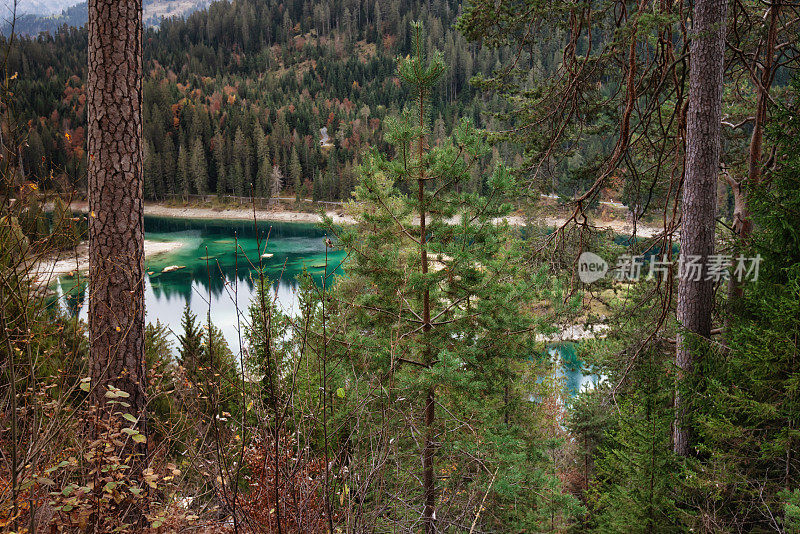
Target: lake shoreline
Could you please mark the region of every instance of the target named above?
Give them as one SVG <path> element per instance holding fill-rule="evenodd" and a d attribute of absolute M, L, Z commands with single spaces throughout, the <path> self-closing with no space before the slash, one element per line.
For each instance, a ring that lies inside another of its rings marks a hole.
<path fill-rule="evenodd" d="M 253 220 L 254 212 L 251 207 L 237 207 L 215 208 L 196 206 L 172 206 L 156 203 L 144 203 L 144 216 L 184 219 L 219 220 Z M 323 219 L 318 213 L 276 209 L 255 209 L 255 216 L 257 221 L 263 221 L 318 224 Z M 326 215 L 330 216 L 336 224 L 355 224 L 356 222 L 353 218 L 334 210 L 327 210 Z M 88 205 L 85 201 L 78 203 L 74 202 L 69 207 L 74 211 L 88 214 Z"/>
<path fill-rule="evenodd" d="M 278 209 L 256 209 L 241 207 L 214 208 L 199 206 L 172 206 L 156 203 L 145 203 L 144 208 L 144 215 L 149 216 L 183 219 L 220 220 L 253 220 L 255 214 L 256 221 L 319 224 L 323 217 L 318 213 Z M 594 220 L 589 223 L 601 229 L 610 229 L 619 234 L 632 235 L 634 228 L 623 220 Z M 357 220 L 339 210 L 326 210 L 325 214 L 331 218 L 335 224 L 355 224 Z M 651 238 L 662 233 L 664 228 L 640 224 L 636 228 L 636 237 Z M 557 228 L 564 225 L 568 220 L 561 217 L 544 216 L 539 219 L 545 226 Z M 521 227 L 527 225 L 526 217 L 519 213 L 503 218 L 509 225 Z M 71 208 L 76 211 L 88 212 L 88 203 L 72 203 Z"/>
<path fill-rule="evenodd" d="M 214 208 L 201 206 L 172 206 L 156 203 L 145 203 L 144 214 L 148 216 L 179 219 L 247 221 L 255 219 L 260 222 L 271 222 L 317 224 L 322 223 L 322 216 L 318 213 L 279 209 L 256 209 L 241 207 Z M 30 273 L 35 285 L 46 285 L 59 276 L 88 271 L 88 244 L 85 241 L 72 250 L 55 252 L 36 264 Z M 182 246 L 182 241 L 154 241 L 145 239 L 145 256 L 149 258 L 174 252 Z M 632 234 L 633 228 L 623 220 L 592 221 L 597 228 L 608 228 L 619 234 Z M 331 218 L 335 224 L 355 224 L 357 220 L 340 210 L 328 210 L 324 213 Z M 662 229 L 652 226 L 638 225 L 635 232 L 638 237 L 650 238 L 662 234 Z M 501 219 L 512 226 L 524 226 L 529 222 L 523 215 L 515 214 Z M 546 227 L 560 227 L 566 223 L 566 219 L 546 216 L 539 219 Z M 69 206 L 75 212 L 88 213 L 88 202 L 74 202 Z"/>
<path fill-rule="evenodd" d="M 87 242 L 82 242 L 75 249 L 55 252 L 49 255 L 37 263 L 31 270 L 31 279 L 34 285 L 46 285 L 61 276 L 87 272 L 89 268 L 89 251 Z M 150 258 L 175 252 L 181 248 L 184 243 L 180 241 L 161 241 L 145 240 L 144 245 L 145 258 Z"/>

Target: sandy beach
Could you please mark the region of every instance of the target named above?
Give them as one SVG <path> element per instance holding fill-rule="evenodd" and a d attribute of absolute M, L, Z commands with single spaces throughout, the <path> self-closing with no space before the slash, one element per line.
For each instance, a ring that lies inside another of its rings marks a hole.
<path fill-rule="evenodd" d="M 84 241 L 73 250 L 67 251 L 61 251 L 38 263 L 31 271 L 32 281 L 37 285 L 46 285 L 55 278 L 62 275 L 78 272 L 87 272 L 89 267 L 88 244 Z M 145 240 L 144 245 L 145 256 L 149 258 L 156 256 L 173 252 L 179 249 L 183 244 L 179 241 L 157 241 Z"/>
<path fill-rule="evenodd" d="M 163 217 L 197 219 L 252 220 L 255 212 L 250 208 L 233 207 L 224 209 L 193 206 L 180 207 L 157 204 L 144 204 L 145 215 Z M 280 209 L 256 209 L 255 214 L 258 221 L 265 221 L 307 223 L 321 223 L 322 217 L 317 213 L 296 211 Z M 617 233 L 629 235 L 633 233 L 633 227 L 625 221 L 621 220 L 604 221 L 600 220 L 594 220 L 589 223 L 599 228 L 607 228 Z M 344 209 L 338 210 L 328 210 L 324 212 L 337 224 L 354 224 L 355 220 L 344 213 Z M 638 237 L 649 238 L 661 234 L 663 228 L 638 224 L 635 231 Z M 551 227 L 561 227 L 567 220 L 563 218 L 546 216 L 541 218 L 544 225 Z M 526 226 L 525 217 L 521 215 L 511 215 L 503 219 L 513 226 Z M 71 208 L 76 211 L 87 212 L 87 203 L 72 203 Z"/>
<path fill-rule="evenodd" d="M 165 217 L 202 219 L 253 220 L 253 209 L 234 208 L 221 210 L 217 209 L 198 207 L 173 207 L 154 204 L 145 205 L 145 215 Z M 322 218 L 319 214 L 276 209 L 278 210 L 256 210 L 255 215 L 258 221 L 317 223 L 321 222 Z M 600 228 L 609 228 L 619 234 L 630 234 L 634 231 L 632 226 L 621 220 L 599 221 L 590 222 Z M 355 220 L 341 211 L 327 210 L 326 214 L 337 224 L 354 224 Z M 663 229 L 654 227 L 646 226 L 639 224 L 636 229 L 636 236 L 647 238 L 660 234 Z M 503 219 L 513 226 L 526 226 L 525 217 L 519 215 L 512 215 Z M 553 227 L 561 227 L 567 219 L 552 217 L 544 217 L 543 221 L 546 226 Z"/>
<path fill-rule="evenodd" d="M 199 207 L 174 207 L 155 204 L 146 204 L 144 209 L 145 215 L 165 217 L 200 219 L 253 220 L 254 213 L 251 208 L 240 208 L 218 209 Z M 318 223 L 322 221 L 322 217 L 318 213 L 302 212 L 276 209 L 272 210 L 256 209 L 255 214 L 257 221 L 293 222 L 304 223 Z M 332 218 L 336 224 L 352 224 L 356 221 L 338 211 L 330 210 L 325 213 Z"/>
<path fill-rule="evenodd" d="M 622 220 L 613 220 L 607 221 L 590 219 L 588 224 L 600 229 L 609 229 L 618 234 L 631 235 L 635 232 L 633 226 Z M 646 238 L 650 238 L 663 233 L 663 228 L 645 225 L 640 223 L 636 225 L 635 233 L 637 237 Z M 544 225 L 548 227 L 557 228 L 563 226 L 566 222 L 566 218 L 548 217 L 543 217 L 542 220 Z M 511 226 L 524 226 L 526 223 L 524 217 L 518 216 L 511 216 L 506 218 Z"/>

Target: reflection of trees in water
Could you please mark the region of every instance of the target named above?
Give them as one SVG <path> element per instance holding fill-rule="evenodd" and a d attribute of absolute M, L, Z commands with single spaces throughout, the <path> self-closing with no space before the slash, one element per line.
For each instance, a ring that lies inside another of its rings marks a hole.
<path fill-rule="evenodd" d="M 160 294 L 169 299 L 175 296 L 181 297 L 188 300 L 192 292 L 191 286 L 193 277 L 192 273 L 186 270 L 183 270 L 170 273 L 164 273 L 160 275 L 150 283 L 157 284 Z M 153 287 L 154 294 L 156 291 L 155 284 Z"/>
<path fill-rule="evenodd" d="M 256 248 L 256 232 L 252 221 L 187 220 L 145 217 L 145 228 L 148 233 L 164 234 L 165 239 L 185 239 L 185 246 L 169 262 L 186 267 L 179 270 L 163 273 L 165 261 L 155 261 L 150 270 L 148 298 L 154 318 L 159 315 L 158 302 L 165 300 L 182 300 L 188 302 L 199 295 L 219 302 L 227 299 L 227 295 L 233 295 L 234 286 L 238 286 L 239 304 L 244 307 L 248 306 L 258 284 L 260 268 L 283 306 L 292 310 L 296 305 L 297 278 L 306 266 L 315 283 L 319 284 L 325 272 L 325 246 L 323 242 L 324 232 L 313 224 L 283 223 L 259 223 L 258 233 L 261 239 L 262 251 Z M 60 297 L 53 297 L 53 305 L 72 315 L 78 315 L 87 302 L 89 288 L 86 277 L 74 278 L 62 277 L 56 282 Z M 341 251 L 329 251 L 327 272 L 337 268 L 344 255 Z M 269 258 L 259 257 L 265 250 L 275 255 Z M 237 266 L 236 240 L 238 235 L 240 248 Z"/>
<path fill-rule="evenodd" d="M 150 288 L 156 298 L 159 299 L 162 297 L 162 286 L 158 278 L 159 277 L 151 277 L 149 281 Z"/>
<path fill-rule="evenodd" d="M 61 300 L 62 306 L 66 313 L 72 316 L 78 315 L 81 308 L 85 303 L 87 296 L 87 288 L 88 286 L 86 277 L 63 277 L 58 280 L 61 296 Z"/>
<path fill-rule="evenodd" d="M 256 238 L 256 230 L 252 220 L 206 220 L 166 218 L 146 216 L 145 221 L 145 233 L 167 233 L 199 230 L 205 235 L 218 235 L 220 239 L 230 238 L 236 234 L 242 239 Z M 325 236 L 325 232 L 314 224 L 270 222 L 259 222 L 258 227 L 258 233 L 264 242 L 269 234 L 270 239 L 284 239 L 296 237 L 305 238 L 321 238 Z"/>
<path fill-rule="evenodd" d="M 190 269 L 183 269 L 175 272 L 159 274 L 150 278 L 150 286 L 155 298 L 159 299 L 164 298 L 181 297 L 185 300 L 189 299 L 193 291 L 193 284 L 196 284 L 201 291 L 216 298 L 233 291 L 233 285 L 237 283 L 240 294 L 246 293 L 250 294 L 254 292 L 259 275 L 257 270 L 239 268 L 238 275 L 235 268 L 221 269 L 217 266 L 208 266 L 203 265 Z M 281 270 L 271 269 L 263 274 L 276 291 L 282 286 L 293 288 L 297 287 L 296 276 L 287 276 L 285 272 L 281 278 Z M 232 287 L 226 289 L 226 283 Z"/>
<path fill-rule="evenodd" d="M 207 299 L 209 294 L 212 301 L 227 307 L 227 296 L 233 296 L 235 290 L 238 290 L 239 305 L 243 311 L 249 306 L 254 296 L 258 278 L 258 270 L 240 269 L 237 276 L 238 280 L 234 282 L 235 269 L 225 270 L 213 269 L 209 284 L 208 272 L 204 265 L 193 269 L 185 269 L 168 273 L 154 273 L 149 279 L 148 304 L 151 321 L 159 316 L 158 301 L 178 300 L 190 303 L 196 290 Z M 61 277 L 56 282 L 56 292 L 47 303 L 54 311 L 58 310 L 72 317 L 79 316 L 83 306 L 88 305 L 88 296 L 89 286 L 87 277 Z M 270 269 L 265 274 L 271 286 L 272 294 L 276 295 L 280 307 L 286 312 L 296 311 L 298 284 L 296 274 L 288 275 L 286 270 L 281 278 L 281 269 Z M 315 283 L 319 284 L 323 271 L 315 268 L 311 273 Z M 226 281 L 231 286 L 226 289 Z M 161 317 L 162 321 L 169 318 Z"/>

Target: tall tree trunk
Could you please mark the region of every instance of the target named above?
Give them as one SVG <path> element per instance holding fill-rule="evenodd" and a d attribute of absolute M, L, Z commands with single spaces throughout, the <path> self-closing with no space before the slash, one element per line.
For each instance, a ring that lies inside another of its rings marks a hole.
<path fill-rule="evenodd" d="M 682 196 L 681 255 L 685 262 L 693 256 L 704 266 L 714 251 L 716 200 L 716 181 L 719 173 L 721 126 L 721 105 L 723 81 L 727 0 L 696 0 L 693 9 L 692 39 L 690 51 L 689 105 L 687 117 L 686 166 Z M 689 333 L 704 337 L 710 336 L 714 281 L 706 279 L 706 271 L 703 267 L 697 280 L 682 273 L 679 279 L 677 318 L 681 326 Z M 691 438 L 685 420 L 687 407 L 679 386 L 675 399 L 677 418 L 673 434 L 673 444 L 676 454 L 688 455 Z M 677 345 L 676 360 L 680 380 L 691 375 L 693 368 L 693 351 L 684 336 L 680 334 Z"/>
<path fill-rule="evenodd" d="M 424 413 L 425 439 L 422 461 L 423 465 L 424 515 L 425 534 L 434 534 L 436 530 L 436 487 L 434 463 L 435 450 L 434 431 L 436 393 L 434 385 L 429 385 L 426 394 Z M 420 249 L 421 271 L 424 276 L 428 273 L 426 222 L 426 212 L 424 190 L 426 178 L 424 174 L 423 157 L 425 146 L 425 139 L 424 134 L 420 134 L 418 141 L 418 163 L 419 167 L 418 186 L 418 196 L 420 223 Z M 430 308 L 430 291 L 426 288 L 422 293 L 423 309 L 423 330 L 424 362 L 429 368 L 432 364 L 429 335 L 431 329 Z M 419 121 L 420 127 L 424 132 L 425 101 L 426 95 L 424 91 L 420 89 L 419 102 Z"/>
<path fill-rule="evenodd" d="M 142 101 L 142 0 L 89 0 L 88 153 L 90 280 L 89 314 L 90 352 L 95 399 L 102 408 L 107 398 L 106 391 L 112 385 L 128 394 L 126 411 L 140 418 L 140 432 L 145 430 L 146 377 L 144 359 L 143 208 Z"/>

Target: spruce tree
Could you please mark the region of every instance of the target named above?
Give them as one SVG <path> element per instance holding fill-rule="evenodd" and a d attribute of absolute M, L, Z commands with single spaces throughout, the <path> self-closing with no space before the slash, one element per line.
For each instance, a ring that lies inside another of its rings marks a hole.
<path fill-rule="evenodd" d="M 800 417 L 800 240 L 800 151 L 796 140 L 800 130 L 797 118 L 800 105 L 782 103 L 768 130 L 769 140 L 776 145 L 775 160 L 782 163 L 764 171 L 764 181 L 749 191 L 755 227 L 749 245 L 740 251 L 747 270 L 752 267 L 752 258 L 758 258 L 758 270 L 746 276 L 739 269 L 739 256 L 734 257 L 730 275 L 743 291 L 730 308 L 724 346 L 716 346 L 716 356 L 700 363 L 698 370 L 708 388 L 699 405 L 703 417 L 697 417 L 699 445 L 708 461 L 696 469 L 697 491 L 704 499 L 704 508 L 720 514 L 719 529 L 734 532 L 798 531 L 798 486 L 800 482 L 800 433 L 797 428 Z M 794 91 L 800 90 L 800 81 L 794 81 Z"/>
<path fill-rule="evenodd" d="M 241 127 L 237 127 L 234 136 L 233 146 L 234 170 L 234 179 L 233 181 L 235 196 L 242 196 L 246 194 L 250 194 L 251 178 L 247 175 L 250 168 L 248 147 Z"/>
<path fill-rule="evenodd" d="M 301 201 L 302 173 L 302 169 L 296 148 L 294 146 L 292 149 L 290 163 L 290 181 L 295 192 L 296 201 Z"/>
<path fill-rule="evenodd" d="M 178 148 L 177 167 L 177 180 L 179 191 L 187 200 L 190 193 L 190 179 L 189 158 L 185 147 L 182 143 Z"/>
<path fill-rule="evenodd" d="M 162 148 L 161 167 L 162 175 L 164 179 L 164 194 L 172 194 L 176 193 L 176 155 L 174 145 L 171 136 L 166 136 Z"/>
<path fill-rule="evenodd" d="M 204 150 L 201 138 L 196 138 L 193 144 L 191 156 L 190 168 L 196 192 L 200 195 L 205 195 L 208 190 L 208 175 Z"/>
<path fill-rule="evenodd" d="M 201 326 L 197 321 L 196 316 L 191 312 L 188 302 L 184 305 L 184 310 L 181 319 L 181 326 L 184 333 L 178 336 L 179 344 L 179 361 L 186 370 L 187 374 L 193 381 L 197 380 L 198 373 L 197 368 L 201 365 L 203 350 L 204 338 Z"/>
<path fill-rule="evenodd" d="M 269 190 L 270 177 L 272 169 L 268 157 L 261 160 L 256 178 L 254 189 L 254 195 L 258 198 L 262 198 L 266 196 Z"/>
<path fill-rule="evenodd" d="M 214 143 L 213 152 L 214 164 L 216 168 L 216 190 L 218 197 L 226 196 L 228 188 L 225 161 L 225 141 L 220 131 L 218 130 L 214 137 L 213 142 Z"/>
<path fill-rule="evenodd" d="M 157 156 L 155 153 L 152 142 L 148 141 L 143 148 L 144 186 L 143 193 L 145 199 L 150 200 L 156 198 L 156 190 L 154 182 L 156 172 L 154 161 Z"/>
<path fill-rule="evenodd" d="M 676 503 L 681 497 L 678 459 L 671 449 L 671 429 L 674 413 L 671 403 L 671 385 L 668 372 L 670 362 L 663 347 L 653 347 L 639 355 L 635 369 L 631 369 L 631 380 L 636 382 L 621 401 L 613 416 L 614 424 L 608 426 L 598 451 L 596 472 L 590 484 L 590 502 L 592 506 L 592 526 L 596 532 L 622 533 L 683 532 L 689 515 L 679 509 Z M 593 396 L 596 403 L 592 407 L 602 409 L 610 394 L 607 387 L 601 386 Z M 608 415 L 604 419 L 604 423 L 610 423 Z"/>
<path fill-rule="evenodd" d="M 272 171 L 270 175 L 269 190 L 271 198 L 276 198 L 280 195 L 283 185 L 283 173 L 278 165 L 273 165 Z"/>

